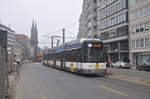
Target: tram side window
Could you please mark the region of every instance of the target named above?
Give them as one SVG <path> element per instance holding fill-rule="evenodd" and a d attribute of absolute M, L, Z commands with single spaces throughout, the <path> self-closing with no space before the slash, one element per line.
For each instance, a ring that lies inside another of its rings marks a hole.
<path fill-rule="evenodd" d="M 75 61 L 77 62 L 81 62 L 82 61 L 82 57 L 81 50 L 77 50 L 74 54 Z"/>
<path fill-rule="evenodd" d="M 46 55 L 44 53 L 43 58 L 45 61 L 46 59 Z"/>
<path fill-rule="evenodd" d="M 53 60 L 53 54 L 48 55 L 50 56 L 50 60 Z"/>
<path fill-rule="evenodd" d="M 66 54 L 66 60 L 72 62 L 80 62 L 81 60 L 82 59 L 80 50 L 74 50 L 72 51 L 68 51 Z"/>
<path fill-rule="evenodd" d="M 70 61 L 71 54 L 68 50 L 68 52 L 66 52 L 66 61 Z"/>
<path fill-rule="evenodd" d="M 57 53 L 55 56 L 57 60 L 63 60 L 64 58 L 64 53 Z"/>

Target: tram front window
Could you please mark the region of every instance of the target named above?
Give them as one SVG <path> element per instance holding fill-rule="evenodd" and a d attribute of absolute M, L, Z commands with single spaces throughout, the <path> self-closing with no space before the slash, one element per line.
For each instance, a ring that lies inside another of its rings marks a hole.
<path fill-rule="evenodd" d="M 104 61 L 104 57 L 102 49 L 98 48 L 88 48 L 88 54 L 87 52 L 88 56 L 87 58 L 89 62 L 100 62 Z"/>
<path fill-rule="evenodd" d="M 90 46 L 85 49 L 87 50 L 84 50 L 84 58 L 86 62 L 104 62 L 105 60 L 105 54 L 104 56 L 103 48 L 101 47 L 92 47 Z"/>

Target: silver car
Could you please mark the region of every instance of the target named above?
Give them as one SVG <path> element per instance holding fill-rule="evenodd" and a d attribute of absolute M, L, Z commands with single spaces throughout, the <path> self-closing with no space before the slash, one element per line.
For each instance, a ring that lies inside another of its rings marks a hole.
<path fill-rule="evenodd" d="M 127 63 L 122 61 L 118 61 L 115 63 L 113 63 L 113 67 L 120 68 L 124 68 L 131 69 L 132 65 L 129 63 Z"/>

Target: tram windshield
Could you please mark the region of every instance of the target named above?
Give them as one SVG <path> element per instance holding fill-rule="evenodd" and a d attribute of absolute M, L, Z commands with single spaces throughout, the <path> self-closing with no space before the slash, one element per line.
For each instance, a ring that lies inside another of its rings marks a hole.
<path fill-rule="evenodd" d="M 89 62 L 105 62 L 105 57 L 102 45 L 103 44 L 99 42 L 97 43 L 88 43 L 84 45 L 86 45 L 84 49 L 84 61 Z"/>

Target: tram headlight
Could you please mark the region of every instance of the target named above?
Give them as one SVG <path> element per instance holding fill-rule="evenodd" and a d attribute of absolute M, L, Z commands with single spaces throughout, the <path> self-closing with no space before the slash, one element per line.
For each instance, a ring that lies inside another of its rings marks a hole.
<path fill-rule="evenodd" d="M 88 47 L 92 47 L 92 44 L 88 44 Z"/>

